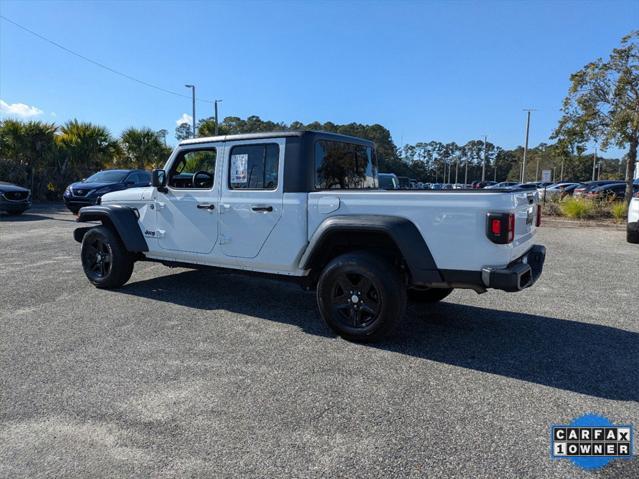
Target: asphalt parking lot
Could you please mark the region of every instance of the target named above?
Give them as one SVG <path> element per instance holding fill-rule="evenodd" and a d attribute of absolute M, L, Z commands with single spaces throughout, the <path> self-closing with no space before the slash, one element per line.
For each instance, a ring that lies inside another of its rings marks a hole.
<path fill-rule="evenodd" d="M 333 336 L 317 314 L 314 296 L 295 285 L 237 275 L 167 268 L 153 263 L 137 263 L 131 282 L 118 291 L 99 291 L 89 284 L 81 269 L 78 244 L 73 241 L 74 217 L 58 207 L 34 208 L 21 218 L 0 217 L 0 477 L 495 477 L 639 477 L 639 461 L 615 461 L 598 472 L 586 472 L 566 461 L 552 461 L 549 456 L 549 426 L 592 411 L 639 428 L 639 246 L 626 243 L 624 231 L 594 228 L 542 228 L 537 239 L 549 249 L 545 272 L 533 289 L 518 293 L 457 291 L 431 310 L 411 304 L 399 334 L 377 346 L 352 344 Z"/>

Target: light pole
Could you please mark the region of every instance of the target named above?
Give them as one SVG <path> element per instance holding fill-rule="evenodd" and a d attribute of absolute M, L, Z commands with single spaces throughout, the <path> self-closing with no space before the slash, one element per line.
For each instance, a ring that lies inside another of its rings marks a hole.
<path fill-rule="evenodd" d="M 190 88 L 192 91 L 192 122 L 193 138 L 197 137 L 196 136 L 196 117 L 195 96 L 195 86 L 190 84 L 186 84 L 185 87 Z"/>
<path fill-rule="evenodd" d="M 215 134 L 217 137 L 218 133 L 218 103 L 220 103 L 224 100 L 219 99 L 221 100 L 215 100 L 214 103 L 215 124 Z"/>
<path fill-rule="evenodd" d="M 595 181 L 595 176 L 597 157 L 597 141 L 595 141 L 595 144 L 593 156 L 593 164 L 592 181 Z"/>
<path fill-rule="evenodd" d="M 531 112 L 536 110 L 532 109 L 524 109 L 527 113 L 527 120 L 526 129 L 525 144 L 523 158 L 522 170 L 521 177 L 521 183 L 525 183 L 526 163 L 528 146 L 529 136 L 529 132 Z"/>
<path fill-rule="evenodd" d="M 465 168 L 464 181 L 464 185 L 467 185 L 468 183 L 468 160 L 466 157 L 465 162 Z"/>
<path fill-rule="evenodd" d="M 484 150 L 483 153 L 482 172 L 482 182 L 486 181 L 485 180 L 486 157 L 487 151 L 487 137 L 488 136 L 484 135 L 484 141 L 483 146 Z"/>

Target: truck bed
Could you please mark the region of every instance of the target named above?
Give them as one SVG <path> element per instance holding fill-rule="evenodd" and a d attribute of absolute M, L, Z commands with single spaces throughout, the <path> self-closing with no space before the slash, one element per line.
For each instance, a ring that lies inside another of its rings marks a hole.
<path fill-rule="evenodd" d="M 535 191 L 525 190 L 515 191 L 504 189 L 488 190 L 479 189 L 475 190 L 395 190 L 391 191 L 375 190 L 328 190 L 309 193 L 308 227 L 309 237 L 323 220 L 332 215 L 356 215 L 361 214 L 395 215 L 411 220 L 418 228 L 425 240 L 439 268 L 447 270 L 480 271 L 484 266 L 504 267 L 521 256 L 532 247 L 537 226 L 529 219 L 534 218 L 537 195 Z M 515 213 L 515 238 L 511 244 L 495 244 L 486 237 L 486 214 L 490 213 Z M 337 209 L 328 213 L 322 211 L 318 204 L 332 201 L 339 203 Z"/>

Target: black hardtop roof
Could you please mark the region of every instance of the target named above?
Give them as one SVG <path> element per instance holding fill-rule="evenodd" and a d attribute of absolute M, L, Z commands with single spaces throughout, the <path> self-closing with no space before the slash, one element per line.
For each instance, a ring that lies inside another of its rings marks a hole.
<path fill-rule="evenodd" d="M 209 137 L 205 137 L 183 140 L 178 145 L 187 145 L 214 142 L 221 142 L 241 140 L 252 140 L 273 138 L 294 137 L 309 137 L 313 136 L 319 139 L 323 139 L 373 145 L 372 141 L 358 137 L 323 131 L 305 130 L 295 130 L 291 131 L 280 131 L 266 132 L 248 133 L 229 135 L 221 135 Z"/>

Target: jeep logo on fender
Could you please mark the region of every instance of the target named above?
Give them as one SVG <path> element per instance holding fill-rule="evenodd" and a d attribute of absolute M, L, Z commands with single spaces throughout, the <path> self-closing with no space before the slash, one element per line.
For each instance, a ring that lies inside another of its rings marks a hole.
<path fill-rule="evenodd" d="M 156 231 L 145 230 L 144 233 L 145 236 L 150 236 L 154 237 L 156 233 L 154 232 Z"/>

